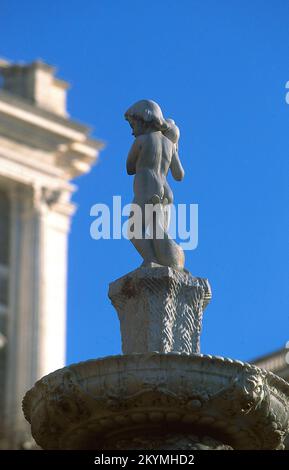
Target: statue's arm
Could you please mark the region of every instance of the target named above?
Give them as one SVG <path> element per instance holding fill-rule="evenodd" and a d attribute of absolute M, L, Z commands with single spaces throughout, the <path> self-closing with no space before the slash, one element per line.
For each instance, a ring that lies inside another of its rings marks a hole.
<path fill-rule="evenodd" d="M 181 163 L 180 160 L 177 149 L 176 147 L 173 153 L 170 167 L 172 175 L 175 180 L 180 181 L 184 178 L 184 175 L 185 173 Z"/>
<path fill-rule="evenodd" d="M 134 175 L 136 172 L 136 163 L 138 155 L 139 150 L 139 146 L 136 138 L 129 152 L 126 163 L 127 173 L 130 175 Z"/>

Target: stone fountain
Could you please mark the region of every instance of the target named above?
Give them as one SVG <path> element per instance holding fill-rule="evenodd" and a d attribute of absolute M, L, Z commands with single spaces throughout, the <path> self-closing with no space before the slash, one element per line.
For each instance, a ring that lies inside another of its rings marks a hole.
<path fill-rule="evenodd" d="M 135 176 L 130 230 L 132 242 L 144 260 L 142 266 L 110 284 L 109 297 L 118 314 L 121 330 L 123 355 L 107 357 L 74 364 L 43 377 L 24 397 L 23 408 L 26 419 L 30 422 L 33 438 L 44 449 L 144 450 L 243 449 L 281 449 L 288 430 L 289 416 L 289 384 L 273 374 L 249 364 L 227 358 L 200 354 L 200 337 L 203 313 L 212 296 L 208 280 L 193 276 L 184 268 L 184 252 L 168 234 L 169 207 L 174 199 L 166 178 L 169 169 L 176 180 L 182 180 L 184 173 L 178 153 L 179 130 L 172 119 L 164 119 L 159 106 L 152 101 L 142 100 L 133 105 L 124 115 L 132 128 L 135 139 L 127 159 L 127 172 Z M 148 205 L 154 209 L 143 216 Z M 136 225 L 141 236 L 135 235 Z"/>

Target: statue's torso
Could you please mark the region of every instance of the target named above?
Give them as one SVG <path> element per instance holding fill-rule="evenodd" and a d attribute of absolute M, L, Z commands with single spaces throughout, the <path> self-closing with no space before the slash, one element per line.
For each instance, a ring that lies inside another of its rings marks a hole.
<path fill-rule="evenodd" d="M 154 132 L 138 137 L 140 148 L 136 164 L 136 173 L 134 183 L 134 191 L 136 200 L 140 203 L 148 203 L 154 195 L 158 195 L 161 200 L 165 197 L 167 198 L 169 203 L 172 202 L 172 193 L 167 183 L 166 178 L 171 162 L 172 156 L 174 149 L 174 144 L 160 132 Z"/>

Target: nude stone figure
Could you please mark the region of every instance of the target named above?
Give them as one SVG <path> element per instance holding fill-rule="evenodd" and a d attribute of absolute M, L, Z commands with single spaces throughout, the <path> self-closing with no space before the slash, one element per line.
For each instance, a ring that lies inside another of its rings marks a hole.
<path fill-rule="evenodd" d="M 125 116 L 131 126 L 135 140 L 129 152 L 127 159 L 127 171 L 129 175 L 135 175 L 134 182 L 134 204 L 141 208 L 142 214 L 142 238 L 132 237 L 131 241 L 142 257 L 145 265 L 157 265 L 170 266 L 182 270 L 184 266 L 184 252 L 170 237 L 167 232 L 167 208 L 173 201 L 173 194 L 166 178 L 170 169 L 174 179 L 178 181 L 183 180 L 184 172 L 179 158 L 178 151 L 179 130 L 172 119 L 165 120 L 158 104 L 150 100 L 140 100 L 127 110 Z M 148 220 L 145 216 L 145 209 L 148 204 L 158 208 L 154 217 Z M 148 229 L 150 230 L 151 238 L 145 237 Z"/>

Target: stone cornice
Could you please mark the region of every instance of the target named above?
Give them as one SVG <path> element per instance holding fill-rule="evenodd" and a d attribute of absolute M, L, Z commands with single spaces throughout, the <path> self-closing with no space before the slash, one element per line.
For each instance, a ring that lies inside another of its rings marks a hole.
<path fill-rule="evenodd" d="M 71 184 L 61 176 L 60 171 L 52 167 L 50 173 L 44 165 L 41 169 L 27 164 L 22 166 L 19 161 L 15 161 L 11 158 L 0 153 L 0 177 L 12 182 L 12 181 L 31 186 L 36 182 L 50 188 L 59 188 L 67 190 L 71 193 L 75 188 L 75 186 Z"/>
<path fill-rule="evenodd" d="M 90 129 L 86 126 L 82 125 L 61 117 L 32 105 L 20 98 L 16 97 L 9 93 L 0 91 L 0 114 L 1 118 L 0 133 L 4 138 L 8 139 L 14 144 L 23 145 L 27 147 L 45 152 L 54 160 L 50 162 L 51 172 L 55 174 L 60 169 L 59 176 L 65 179 L 70 179 L 82 174 L 88 172 L 97 159 L 99 150 L 104 147 L 102 142 L 89 137 Z M 36 157 L 35 150 L 31 152 L 31 156 L 29 166 L 34 159 L 35 167 L 39 167 L 39 163 L 42 167 L 43 171 L 47 173 L 47 164 L 45 170 L 45 162 Z M 1 150 L 5 155 L 5 147 L 1 146 Z M 24 159 L 21 166 L 25 165 Z"/>
<path fill-rule="evenodd" d="M 73 120 L 67 119 L 65 118 L 29 103 L 30 102 L 20 97 L 8 92 L 1 89 L 0 92 L 0 101 L 8 104 L 16 108 L 44 119 L 49 120 L 56 122 L 61 125 L 68 127 L 80 133 L 88 135 L 91 131 L 91 127 Z"/>

